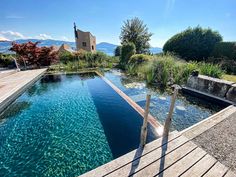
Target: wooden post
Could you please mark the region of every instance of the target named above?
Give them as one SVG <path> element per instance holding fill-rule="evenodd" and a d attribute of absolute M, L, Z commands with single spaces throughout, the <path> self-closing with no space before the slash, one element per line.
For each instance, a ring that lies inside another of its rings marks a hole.
<path fill-rule="evenodd" d="M 19 71 L 20 71 L 19 65 L 18 64 L 16 58 L 13 58 L 18 72 Z"/>
<path fill-rule="evenodd" d="M 168 115 L 165 122 L 163 136 L 165 138 L 168 136 L 171 123 L 172 119 L 172 117 L 174 109 L 175 102 L 178 92 L 178 90 L 181 88 L 177 85 L 175 85 L 174 92 L 172 96 L 171 103 Z"/>
<path fill-rule="evenodd" d="M 144 147 L 146 143 L 147 131 L 147 127 L 148 119 L 147 121 L 149 112 L 150 101 L 151 95 L 149 94 L 147 94 L 146 99 L 146 104 L 144 116 L 143 123 L 141 130 L 141 135 L 140 146 L 143 147 Z"/>

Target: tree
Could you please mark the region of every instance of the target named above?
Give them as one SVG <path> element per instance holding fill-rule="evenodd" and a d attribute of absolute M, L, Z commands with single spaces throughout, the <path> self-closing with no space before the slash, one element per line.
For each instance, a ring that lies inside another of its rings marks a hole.
<path fill-rule="evenodd" d="M 135 46 L 133 43 L 126 43 L 122 45 L 121 50 L 121 56 L 120 63 L 122 66 L 126 66 L 124 65 L 127 64 L 131 56 L 135 54 L 136 51 Z"/>
<path fill-rule="evenodd" d="M 18 44 L 14 42 L 12 44 L 12 48 L 11 46 L 10 50 L 16 52 L 18 58 L 17 58 L 20 63 L 23 63 L 32 66 L 40 67 L 41 66 L 48 66 L 54 62 L 58 61 L 58 56 L 56 51 L 54 51 L 53 47 L 38 47 L 39 42 L 36 42 L 34 43 L 30 41 L 29 42 L 20 44 Z"/>
<path fill-rule="evenodd" d="M 177 34 L 172 37 L 164 44 L 163 49 L 164 52 L 172 52 L 187 60 L 196 60 L 200 61 L 208 58 L 210 55 L 216 43 L 222 41 L 222 36 L 216 31 L 211 30 L 210 28 L 204 29 L 199 26 L 198 26 L 194 28 L 189 28 L 182 32 Z"/>
<path fill-rule="evenodd" d="M 147 26 L 138 18 L 136 16 L 135 18 L 125 21 L 124 24 L 121 29 L 121 30 L 120 38 L 122 46 L 125 43 L 130 43 L 130 42 L 134 44 L 136 48 L 136 52 L 139 54 L 144 53 L 148 53 L 149 51 L 150 46 L 149 42 L 152 35 L 152 33 L 150 33 L 149 34 Z"/>
<path fill-rule="evenodd" d="M 121 46 L 117 46 L 114 51 L 114 55 L 116 56 L 120 56 L 121 54 Z"/>

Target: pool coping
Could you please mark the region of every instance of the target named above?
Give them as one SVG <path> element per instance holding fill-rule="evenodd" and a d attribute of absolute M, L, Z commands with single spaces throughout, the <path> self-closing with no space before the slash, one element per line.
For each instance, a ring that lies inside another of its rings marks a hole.
<path fill-rule="evenodd" d="M 231 116 L 232 114 L 236 113 L 236 106 L 234 105 L 230 105 L 224 109 L 214 114 L 199 122 L 179 132 L 181 134 L 185 136 L 190 139 L 192 139 L 198 136 L 207 131 L 224 120 L 225 120 Z"/>
<path fill-rule="evenodd" d="M 144 116 L 145 110 L 135 102 L 127 95 L 117 87 L 109 80 L 105 77 L 99 72 L 97 71 L 92 71 L 94 72 L 99 76 L 115 91 L 132 107 L 144 118 Z M 158 136 L 162 136 L 163 131 L 163 127 L 164 128 L 162 124 L 158 122 L 156 118 L 154 118 L 149 112 L 148 117 L 148 121 L 150 124 L 155 130 Z"/>

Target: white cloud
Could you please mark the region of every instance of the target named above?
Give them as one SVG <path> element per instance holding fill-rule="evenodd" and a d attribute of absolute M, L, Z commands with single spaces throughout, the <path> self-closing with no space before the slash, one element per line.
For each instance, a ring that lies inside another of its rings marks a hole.
<path fill-rule="evenodd" d="M 0 35 L 0 41 L 8 41 L 10 40 L 4 37 L 1 37 Z"/>
<path fill-rule="evenodd" d="M 0 31 L 0 37 L 6 38 L 10 40 L 23 39 L 29 38 L 27 37 L 22 34 L 18 32 L 10 31 L 11 30 L 7 31 Z"/>
<path fill-rule="evenodd" d="M 71 42 L 72 40 L 65 36 L 61 36 L 61 40 L 66 41 L 67 41 Z"/>
<path fill-rule="evenodd" d="M 49 39 L 53 39 L 52 36 L 45 34 L 40 34 L 34 38 L 44 40 Z"/>
<path fill-rule="evenodd" d="M 51 35 L 43 33 L 35 36 L 26 36 L 18 32 L 13 31 L 9 30 L 7 31 L 0 31 L 0 40 L 9 40 L 13 41 L 11 40 L 24 39 L 35 39 L 44 40 L 49 39 L 53 39 L 57 40 L 51 36 Z M 59 36 L 59 40 L 68 41 L 73 41 L 73 40 L 65 36 L 61 36 L 60 38 Z"/>

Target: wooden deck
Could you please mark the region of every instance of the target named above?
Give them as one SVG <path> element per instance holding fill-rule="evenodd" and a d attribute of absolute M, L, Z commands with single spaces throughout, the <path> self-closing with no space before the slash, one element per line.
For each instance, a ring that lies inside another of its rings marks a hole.
<path fill-rule="evenodd" d="M 16 72 L 9 75 L 6 75 L 0 74 L 0 112 L 3 110 L 13 101 L 26 89 L 27 89 L 29 85 L 38 80 L 38 78 L 42 76 L 46 71 L 48 69 L 37 69 L 35 70 L 31 70 Z"/>
<path fill-rule="evenodd" d="M 193 177 L 203 176 L 214 177 L 220 177 L 226 176 L 231 177 L 236 176 L 233 172 L 219 162 L 205 151 L 199 147 L 190 140 L 184 136 L 179 133 L 171 133 L 168 138 L 168 141 L 161 138 L 150 143 L 145 146 L 144 149 L 139 148 L 127 154 L 93 170 L 89 172 L 82 175 L 82 177 L 101 176 L 117 176 L 121 177 L 126 176 L 132 176 L 147 177 L 151 176 L 172 177 L 178 176 Z"/>

